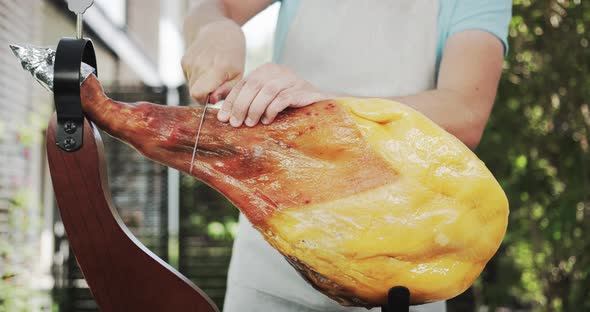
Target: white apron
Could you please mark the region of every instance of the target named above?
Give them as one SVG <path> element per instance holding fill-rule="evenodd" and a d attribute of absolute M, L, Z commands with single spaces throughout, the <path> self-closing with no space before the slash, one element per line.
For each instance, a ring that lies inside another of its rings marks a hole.
<path fill-rule="evenodd" d="M 438 0 L 302 0 L 286 37 L 282 55 L 277 56 L 279 61 L 322 90 L 332 93 L 376 97 L 388 97 L 412 94 L 434 88 L 437 36 Z M 272 248 L 252 226 L 244 216 L 240 215 L 239 229 L 235 241 L 228 279 L 228 287 L 224 308 L 224 312 L 340 311 L 357 312 L 370 310 L 363 308 L 351 308 L 343 307 L 311 287 L 298 274 L 277 251 Z M 412 307 L 412 311 L 445 311 L 444 302 Z M 382 311 L 378 308 L 369 311 Z"/>

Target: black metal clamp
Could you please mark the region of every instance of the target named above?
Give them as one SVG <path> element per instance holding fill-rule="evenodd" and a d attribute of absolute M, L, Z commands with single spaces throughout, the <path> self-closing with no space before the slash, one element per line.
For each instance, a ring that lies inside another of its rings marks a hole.
<path fill-rule="evenodd" d="M 382 312 L 409 312 L 410 300 L 410 292 L 408 288 L 401 286 L 396 286 L 389 289 L 388 294 L 387 305 L 382 306 Z"/>
<path fill-rule="evenodd" d="M 63 151 L 72 152 L 78 150 L 83 144 L 84 117 L 81 104 L 80 91 L 81 74 L 80 69 L 83 62 L 95 68 L 95 74 L 97 74 L 96 56 L 92 42 L 88 39 L 62 38 L 59 43 L 56 52 L 54 67 L 54 99 L 57 117 L 56 143 Z"/>

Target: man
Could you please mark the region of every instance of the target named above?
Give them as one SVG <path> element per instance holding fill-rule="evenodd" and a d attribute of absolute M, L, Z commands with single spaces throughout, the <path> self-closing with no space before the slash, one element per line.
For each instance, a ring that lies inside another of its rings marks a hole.
<path fill-rule="evenodd" d="M 185 20 L 186 53 L 182 61 L 192 96 L 201 102 L 209 93 L 213 103 L 225 98 L 217 118 L 236 127 L 271 123 L 278 114 L 287 107 L 301 107 L 321 100 L 342 96 L 391 98 L 421 112 L 473 149 L 478 144 L 492 108 L 507 46 L 506 40 L 508 24 L 511 16 L 511 2 L 507 0 L 376 0 L 366 1 L 344 0 L 282 0 L 275 41 L 274 63 L 263 65 L 244 78 L 245 40 L 240 26 L 271 4 L 274 0 L 201 0 L 195 5 Z M 229 272 L 225 311 L 367 311 L 366 309 L 342 307 L 308 285 L 282 257 L 266 243 L 242 215 Z M 415 307 L 413 311 L 445 311 L 444 301 Z"/>

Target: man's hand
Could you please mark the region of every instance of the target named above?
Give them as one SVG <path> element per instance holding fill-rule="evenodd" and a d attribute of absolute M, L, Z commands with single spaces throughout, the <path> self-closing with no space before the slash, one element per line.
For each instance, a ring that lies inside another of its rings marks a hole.
<path fill-rule="evenodd" d="M 201 102 L 206 98 L 207 94 L 211 93 L 211 102 L 214 103 L 226 97 L 231 89 L 242 77 L 245 60 L 245 38 L 240 26 L 271 4 L 274 0 L 193 0 L 191 8 L 184 21 L 183 32 L 187 50 L 182 60 L 182 67 L 189 84 L 191 96 Z"/>
<path fill-rule="evenodd" d="M 245 39 L 240 27 L 234 22 L 230 20 L 224 20 L 209 24 L 200 29 L 195 38 L 188 48 L 182 59 L 182 67 L 189 84 L 191 96 L 202 103 L 207 94 L 211 93 L 210 102 L 214 103 L 226 96 L 232 88 L 242 77 L 245 59 Z"/>
<path fill-rule="evenodd" d="M 250 127 L 254 126 L 260 121 L 264 124 L 270 124 L 280 112 L 289 107 L 302 107 L 323 100 L 330 99 L 328 95 L 322 93 L 308 82 L 298 77 L 285 66 L 270 63 L 261 66 L 253 72 L 245 79 L 236 84 L 229 94 L 218 113 L 218 119 L 223 122 L 229 122 L 233 127 L 238 127 L 244 124 Z"/>

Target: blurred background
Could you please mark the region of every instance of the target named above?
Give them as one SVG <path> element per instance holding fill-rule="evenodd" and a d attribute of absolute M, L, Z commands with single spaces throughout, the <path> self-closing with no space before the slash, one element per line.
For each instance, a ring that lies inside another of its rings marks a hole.
<path fill-rule="evenodd" d="M 510 225 L 504 243 L 473 287 L 448 303 L 448 311 L 590 311 L 590 47 L 590 2 L 582 0 L 515 0 L 509 35 L 510 48 L 493 113 L 477 153 L 499 180 L 511 203 Z M 44 151 L 45 129 L 53 107 L 52 95 L 40 87 L 20 66 L 8 48 L 9 43 L 23 43 L 54 47 L 62 36 L 75 36 L 75 18 L 63 0 L 0 0 L 0 311 L 98 311 L 72 254 L 55 204 Z M 121 216 L 133 233 L 149 248 L 197 284 L 221 307 L 225 293 L 226 277 L 237 220 L 237 210 L 221 196 L 196 180 L 146 160 L 129 147 L 112 139 L 104 134 L 111 192 Z M 126 101 L 146 100 L 164 105 L 190 105 L 179 62 L 184 49 L 179 30 L 190 0 L 97 0 L 85 16 L 85 34 L 93 40 L 97 49 L 99 76 L 109 96 Z M 248 44 L 247 72 L 271 60 L 274 29 L 279 7 L 276 3 L 244 26 Z"/>

